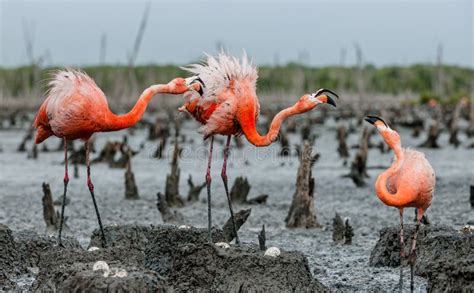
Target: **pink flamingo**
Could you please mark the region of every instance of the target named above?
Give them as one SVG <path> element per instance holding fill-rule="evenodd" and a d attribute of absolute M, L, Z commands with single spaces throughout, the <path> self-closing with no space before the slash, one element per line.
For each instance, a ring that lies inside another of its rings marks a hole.
<path fill-rule="evenodd" d="M 365 120 L 374 125 L 377 129 L 384 140 L 395 153 L 395 159 L 390 168 L 380 174 L 377 179 L 375 185 L 376 194 L 385 205 L 398 207 L 400 218 L 400 255 L 401 259 L 400 266 L 400 289 L 403 285 L 402 260 L 405 255 L 404 249 L 403 226 L 403 210 L 407 207 L 413 207 L 417 209 L 417 219 L 416 226 L 409 258 L 411 273 L 411 291 L 413 291 L 414 266 L 416 259 L 416 241 L 419 229 L 421 219 L 428 208 L 431 204 L 434 191 L 436 178 L 433 168 L 425 157 L 423 153 L 415 150 L 402 148 L 399 134 L 388 126 L 381 118 L 374 116 L 367 116 Z"/>
<path fill-rule="evenodd" d="M 226 169 L 232 135 L 244 135 L 250 143 L 258 147 L 268 146 L 276 140 L 283 121 L 292 116 L 310 111 L 320 104 L 327 103 L 336 106 L 334 101 L 328 94 L 337 95 L 331 91 L 324 89 L 320 89 L 316 93 L 303 95 L 294 105 L 279 112 L 273 119 L 267 134 L 261 135 L 257 132 L 256 125 L 259 114 L 260 106 L 256 92 L 257 70 L 248 60 L 245 54 L 241 60 L 221 52 L 217 57 L 207 55 L 206 63 L 195 64 L 182 68 L 195 75 L 185 80 L 194 91 L 188 92 L 185 96 L 185 104 L 178 110 L 187 112 L 203 125 L 200 130 L 205 139 L 210 138 L 210 150 L 206 176 L 208 203 L 208 238 L 212 243 L 211 227 L 212 223 L 211 210 L 211 178 L 210 174 L 214 135 L 218 134 L 227 136 L 227 141 L 224 150 L 224 159 L 221 174 L 227 198 L 237 244 L 240 244 L 235 223 L 231 200 L 229 195 Z"/>
<path fill-rule="evenodd" d="M 189 90 L 184 79 L 178 78 L 165 85 L 154 85 L 146 89 L 142 94 L 135 105 L 129 113 L 122 115 L 117 115 L 111 112 L 104 94 L 92 79 L 84 73 L 73 69 L 57 71 L 49 83 L 49 91 L 35 118 L 34 126 L 38 130 L 35 141 L 37 145 L 52 135 L 64 140 L 64 154 L 65 164 L 64 187 L 59 234 L 59 245 L 63 246 L 61 236 L 63 223 L 67 189 L 69 180 L 68 171 L 67 141 L 79 139 L 85 142 L 87 174 L 87 184 L 91 195 L 101 232 L 102 245 L 106 247 L 106 242 L 99 211 L 95 198 L 93 185 L 90 174 L 89 145 L 89 139 L 95 133 L 121 130 L 133 126 L 140 120 L 153 96 L 158 93 L 181 94 Z"/>

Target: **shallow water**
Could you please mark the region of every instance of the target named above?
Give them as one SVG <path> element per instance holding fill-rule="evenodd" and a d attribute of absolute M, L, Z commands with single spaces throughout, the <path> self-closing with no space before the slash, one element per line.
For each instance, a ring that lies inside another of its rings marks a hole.
<path fill-rule="evenodd" d="M 227 174 L 231 185 L 237 176 L 246 176 L 252 186 L 249 198 L 265 193 L 270 195 L 266 205 L 236 206 L 235 210 L 252 207 L 252 213 L 239 234 L 243 242 L 257 242 L 257 234 L 263 223 L 267 232 L 267 245 L 280 247 L 286 250 L 299 250 L 307 255 L 311 269 L 317 279 L 334 290 L 349 291 L 392 291 L 398 283 L 399 268 L 373 268 L 368 266 L 370 252 L 378 238 L 378 231 L 383 227 L 399 224 L 398 211 L 381 203 L 374 193 L 373 184 L 377 175 L 383 169 L 369 168 L 368 187 L 356 188 L 350 179 L 340 177 L 348 173 L 337 153 L 334 125 L 327 124 L 314 126 L 314 133 L 318 134 L 314 150 L 322 155 L 313 168 L 316 185 L 315 202 L 318 222 L 325 227 L 321 229 L 287 229 L 284 222 L 292 198 L 298 165 L 298 157 L 278 157 L 279 145 L 256 149 L 245 141 L 242 149 L 232 148 Z M 41 232 L 45 231 L 42 210 L 42 182 L 49 182 L 55 199 L 62 195 L 63 164 L 61 152 L 40 153 L 37 160 L 27 159 L 27 154 L 15 152 L 24 134 L 17 130 L 1 130 L 0 177 L 0 223 L 6 224 L 13 230 L 31 228 Z M 156 207 L 156 192 L 163 192 L 173 148 L 168 145 L 166 150 L 167 158 L 158 160 L 151 157 L 159 141 L 146 141 L 146 131 L 138 129 L 129 139 L 131 147 L 138 150 L 143 143 L 143 149 L 133 158 L 133 168 L 140 195 L 140 200 L 130 201 L 124 199 L 124 169 L 111 169 L 105 164 L 93 164 L 92 177 L 102 218 L 105 225 L 132 223 L 145 225 L 163 223 Z M 437 181 L 435 197 L 427 215 L 433 224 L 447 224 L 459 228 L 474 218 L 469 202 L 469 185 L 474 183 L 474 151 L 466 148 L 467 138 L 460 136 L 464 144 L 457 149 L 448 145 L 448 138 L 445 133 L 439 141 L 443 148 L 436 150 L 422 149 L 436 171 Z M 97 227 L 94 210 L 86 184 L 84 166 L 79 166 L 80 179 L 71 179 L 68 190 L 68 196 L 72 201 L 66 208 L 67 223 L 70 230 L 65 232 L 77 237 L 83 245 L 87 247 L 91 231 Z M 180 191 L 185 198 L 188 190 L 187 179 L 190 174 L 196 184 L 203 182 L 206 168 L 208 146 L 196 132 L 197 126 L 192 122 L 186 122 L 181 130 L 187 141 L 181 144 L 182 149 Z M 213 224 L 221 226 L 229 216 L 223 185 L 220 176 L 224 138 L 220 137 L 215 144 L 212 169 L 212 186 Z M 337 211 L 343 217 L 349 217 L 355 233 L 352 245 L 334 244 L 332 240 L 332 219 Z M 180 209 L 187 224 L 202 227 L 207 227 L 207 207 L 204 189 L 200 201 Z M 392 153 L 381 154 L 377 148 L 369 152 L 368 166 L 390 166 Z M 127 131 L 97 135 L 96 147 L 99 151 L 108 139 L 121 140 Z M 414 147 L 423 141 L 424 137 L 413 139 L 408 130 L 401 130 L 402 144 L 407 147 Z M 426 291 L 426 280 L 416 276 L 416 291 Z M 405 212 L 405 223 L 411 223 L 415 215 L 411 208 Z M 59 142 L 57 138 L 51 138 L 46 142 L 50 150 L 55 149 Z M 349 138 L 349 145 L 357 143 L 360 134 L 351 134 Z M 291 145 L 299 143 L 299 135 L 290 135 Z M 372 143 L 378 143 L 380 139 L 377 135 L 372 137 Z M 405 280 L 409 279 L 409 267 L 405 271 Z M 351 157 L 357 151 L 351 148 Z M 406 291 L 410 285 L 405 281 Z"/>

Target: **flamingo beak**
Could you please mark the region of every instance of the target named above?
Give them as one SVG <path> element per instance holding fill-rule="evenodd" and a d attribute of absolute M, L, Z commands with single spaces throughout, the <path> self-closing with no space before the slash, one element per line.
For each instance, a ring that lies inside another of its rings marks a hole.
<path fill-rule="evenodd" d="M 323 95 L 325 95 L 327 99 L 326 102 L 326 103 L 331 105 L 335 107 L 336 107 L 336 104 L 334 100 L 330 95 L 332 95 L 336 97 L 336 98 L 340 98 L 339 97 L 337 94 L 330 90 L 322 88 L 323 89 L 318 90 L 315 94 L 316 97 Z"/>
<path fill-rule="evenodd" d="M 367 117 L 366 115 L 365 121 L 366 121 L 375 126 L 378 126 L 375 124 L 377 121 L 381 121 L 387 128 L 388 126 L 383 119 L 380 118 L 376 116 L 372 116 L 368 115 Z"/>
<path fill-rule="evenodd" d="M 327 103 L 335 107 L 336 107 L 336 104 L 334 100 L 329 96 L 327 96 Z"/>

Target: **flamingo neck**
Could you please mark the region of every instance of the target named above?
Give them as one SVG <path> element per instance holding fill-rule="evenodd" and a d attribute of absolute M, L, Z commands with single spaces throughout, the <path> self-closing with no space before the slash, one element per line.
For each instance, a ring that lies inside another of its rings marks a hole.
<path fill-rule="evenodd" d="M 144 90 L 134 106 L 128 113 L 121 115 L 117 115 L 109 111 L 109 113 L 106 125 L 107 125 L 103 131 L 114 131 L 123 129 L 128 128 L 135 125 L 139 121 L 143 115 L 152 97 L 156 94 L 163 91 L 165 85 L 154 85 Z"/>
<path fill-rule="evenodd" d="M 286 119 L 290 117 L 300 113 L 296 106 L 293 106 L 282 110 L 276 114 L 271 123 L 268 133 L 265 135 L 260 135 L 256 129 L 255 114 L 252 113 L 253 117 L 250 118 L 250 122 L 241 124 L 244 133 L 248 141 L 258 147 L 264 146 L 268 146 L 276 140 L 282 124 Z"/>
<path fill-rule="evenodd" d="M 401 194 L 400 190 L 400 186 L 396 186 L 397 190 L 395 194 L 390 192 L 387 187 L 388 181 L 391 177 L 399 172 L 404 160 L 404 154 L 402 148 L 400 144 L 390 145 L 388 146 L 394 151 L 395 155 L 395 160 L 391 166 L 384 172 L 380 174 L 376 181 L 375 186 L 376 193 L 380 200 L 385 204 L 389 206 L 402 207 L 408 204 L 411 200 L 411 198 L 405 197 Z"/>

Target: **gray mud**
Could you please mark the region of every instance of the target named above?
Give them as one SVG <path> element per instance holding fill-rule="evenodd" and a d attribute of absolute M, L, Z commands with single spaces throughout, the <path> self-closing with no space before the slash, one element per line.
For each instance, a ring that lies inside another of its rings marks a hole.
<path fill-rule="evenodd" d="M 415 274 L 424 277 L 428 279 L 428 291 L 441 292 L 474 292 L 474 235 L 473 231 L 463 233 L 447 226 L 427 226 L 421 228 L 418 236 L 416 253 L 417 255 L 417 261 L 415 267 Z M 400 261 L 399 226 L 383 228 L 380 232 L 380 238 L 370 256 L 370 266 L 384 266 L 399 267 Z M 404 238 L 407 239 L 405 252 L 408 256 L 411 245 L 414 229 L 414 225 L 405 228 Z"/>
<path fill-rule="evenodd" d="M 391 153 L 381 154 L 378 149 L 370 149 L 368 158 L 369 176 L 367 187 L 356 188 L 350 179 L 340 177 L 348 173 L 337 153 L 337 144 L 335 132 L 336 122 L 329 120 L 324 124 L 315 126 L 314 131 L 318 136 L 314 150 L 322 155 L 312 170 L 315 181 L 315 204 L 318 221 L 325 227 L 321 229 L 286 229 L 284 220 L 288 212 L 294 190 L 298 161 L 297 156 L 279 157 L 280 146 L 276 144 L 267 148 L 255 148 L 246 142 L 243 149 L 232 148 L 227 173 L 231 183 L 238 176 L 247 176 L 251 185 L 250 198 L 260 194 L 269 194 L 266 205 L 236 205 L 235 210 L 252 207 L 252 213 L 241 229 L 239 236 L 244 243 L 257 243 L 257 235 L 264 223 L 267 234 L 267 246 L 276 246 L 287 251 L 299 251 L 308 257 L 308 265 L 315 278 L 330 289 L 338 291 L 391 291 L 398 285 L 399 268 L 369 266 L 370 253 L 378 241 L 380 229 L 399 224 L 398 211 L 381 203 L 374 193 L 373 184 L 381 169 L 372 167 L 383 166 L 388 167 L 392 157 Z M 1 174 L 0 179 L 0 222 L 9 226 L 11 230 L 32 229 L 42 234 L 46 229 L 42 218 L 41 185 L 44 181 L 50 183 L 53 196 L 56 200 L 62 193 L 63 164 L 61 152 L 40 153 L 37 160 L 26 159 L 27 153 L 17 153 L 16 149 L 23 136 L 23 132 L 0 130 L 2 151 L 0 155 Z M 156 207 L 156 193 L 164 190 L 172 149 L 168 146 L 163 160 L 152 159 L 152 155 L 159 142 L 146 141 L 146 131 L 138 130 L 128 139 L 132 149 L 139 149 L 142 143 L 144 148 L 133 159 L 133 168 L 141 199 L 132 201 L 125 200 L 124 169 L 111 169 L 105 164 L 93 164 L 92 171 L 97 200 L 104 225 L 122 225 L 126 224 L 157 225 L 163 223 Z M 422 149 L 436 170 L 437 186 L 433 202 L 428 214 L 433 225 L 447 225 L 457 230 L 474 218 L 474 213 L 469 204 L 469 185 L 474 183 L 473 149 L 465 148 L 470 143 L 462 133 L 459 137 L 463 143 L 457 150 L 448 145 L 448 135 L 443 133 L 439 140 L 441 149 Z M 83 247 L 88 247 L 91 233 L 97 226 L 94 210 L 86 184 L 84 165 L 79 167 L 79 179 L 70 179 L 68 195 L 72 202 L 66 207 L 69 228 L 65 235 L 74 235 Z M 206 169 L 208 146 L 196 132 L 195 122 L 186 122 L 181 131 L 186 137 L 180 162 L 181 179 L 191 175 L 197 185 L 203 182 Z M 212 170 L 212 190 L 213 224 L 220 227 L 227 221 L 229 214 L 220 172 L 224 139 L 220 138 L 215 145 Z M 178 210 L 184 217 L 184 223 L 196 227 L 207 227 L 207 207 L 204 189 L 198 201 Z M 349 217 L 355 233 L 352 245 L 334 244 L 332 238 L 332 220 L 337 212 L 343 217 Z M 98 134 L 95 147 L 100 150 L 108 139 L 121 140 L 126 131 Z M 404 146 L 415 147 L 425 139 L 424 134 L 417 138 L 412 138 L 409 131 L 401 129 L 402 142 Z M 427 279 L 416 275 L 415 286 L 417 292 L 427 290 Z M 189 188 L 185 179 L 180 181 L 180 193 L 186 195 Z M 408 208 L 405 213 L 406 224 L 414 220 L 414 212 Z M 359 133 L 348 136 L 348 145 L 357 144 Z M 300 143 L 299 135 L 289 134 L 291 146 Z M 52 137 L 47 143 L 51 151 L 60 141 Z M 374 136 L 371 141 L 377 145 L 381 138 Z"/>

